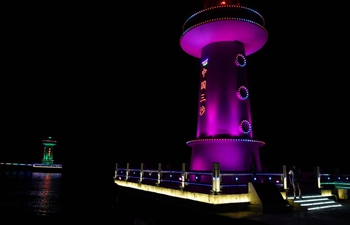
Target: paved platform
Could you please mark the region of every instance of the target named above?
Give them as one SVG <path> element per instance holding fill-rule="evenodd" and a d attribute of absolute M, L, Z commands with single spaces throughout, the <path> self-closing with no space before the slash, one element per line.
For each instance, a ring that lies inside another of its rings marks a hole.
<path fill-rule="evenodd" d="M 210 212 L 202 209 L 196 205 L 192 205 L 188 201 L 189 205 L 184 207 L 183 203 L 179 204 L 178 202 L 169 200 L 168 198 L 159 198 L 152 195 L 136 195 L 132 192 L 124 191 L 120 200 L 121 212 L 126 212 L 123 214 L 127 214 L 132 218 L 138 218 L 145 221 L 150 221 L 150 224 L 156 225 L 161 224 L 211 224 L 224 225 L 228 224 L 243 225 L 325 225 L 350 225 L 350 201 L 341 201 L 342 206 L 340 207 L 306 211 L 295 211 L 283 213 L 279 213 L 267 214 L 260 211 L 248 210 L 221 213 L 217 212 Z"/>
<path fill-rule="evenodd" d="M 233 219 L 245 218 L 247 220 L 251 221 L 260 222 L 257 224 L 276 225 L 335 225 L 350 225 L 350 202 L 339 202 L 343 205 L 340 207 L 323 209 L 308 211 L 281 213 L 283 214 L 267 214 L 251 212 L 248 211 L 244 212 L 222 213 L 217 214 L 219 215 Z"/>

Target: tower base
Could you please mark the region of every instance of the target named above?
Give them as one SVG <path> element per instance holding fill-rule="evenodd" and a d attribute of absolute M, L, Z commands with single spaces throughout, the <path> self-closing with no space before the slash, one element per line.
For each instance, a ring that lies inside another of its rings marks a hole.
<path fill-rule="evenodd" d="M 198 140 L 189 141 L 187 144 L 192 147 L 192 151 L 190 163 L 190 171 L 212 171 L 213 167 L 213 163 L 219 163 L 221 172 L 222 171 L 250 172 L 261 171 L 259 148 L 265 144 L 262 142 L 249 139 L 196 139 Z M 211 182 L 212 178 L 211 176 L 201 175 L 196 177 L 203 182 L 207 181 Z M 250 175 L 245 181 L 251 181 Z M 189 178 L 193 180 L 195 178 Z"/>
<path fill-rule="evenodd" d="M 54 162 L 54 160 L 42 160 L 42 164 L 48 165 L 52 165 Z"/>
<path fill-rule="evenodd" d="M 259 151 L 259 147 L 263 146 L 265 144 L 263 142 L 247 139 L 198 139 L 193 141 L 189 141 L 187 144 L 192 147 L 192 151 L 190 165 L 190 170 L 207 171 L 211 171 L 214 162 L 220 163 L 220 170 L 227 171 L 251 171 L 254 167 L 257 171 L 261 171 L 261 167 Z"/>

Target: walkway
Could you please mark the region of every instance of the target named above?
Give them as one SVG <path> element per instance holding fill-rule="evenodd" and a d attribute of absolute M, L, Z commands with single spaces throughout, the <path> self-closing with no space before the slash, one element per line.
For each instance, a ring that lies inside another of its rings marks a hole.
<path fill-rule="evenodd" d="M 316 210 L 301 212 L 296 212 L 281 214 L 273 215 L 266 214 L 252 215 L 249 220 L 260 222 L 264 224 L 273 225 L 336 225 L 350 225 L 350 203 L 348 202 L 346 203 L 341 203 L 344 205 L 341 207 L 324 209 L 320 210 Z M 238 215 L 234 215 L 234 213 L 229 213 L 224 216 L 234 218 Z"/>
<path fill-rule="evenodd" d="M 166 198 L 160 198 L 145 194 L 139 195 L 132 191 L 130 192 L 123 188 L 121 199 L 120 197 L 120 205 L 125 213 L 120 213 L 121 215 L 126 214 L 133 218 L 138 218 L 147 221 L 153 221 L 153 225 L 174 224 L 209 224 L 224 225 L 228 224 L 243 225 L 335 225 L 350 225 L 350 202 L 341 202 L 342 207 L 330 208 L 318 210 L 272 214 L 264 214 L 260 212 L 248 211 L 221 213 L 214 213 L 206 212 L 198 208 L 192 207 L 184 206 Z M 190 201 L 188 205 L 191 205 Z"/>

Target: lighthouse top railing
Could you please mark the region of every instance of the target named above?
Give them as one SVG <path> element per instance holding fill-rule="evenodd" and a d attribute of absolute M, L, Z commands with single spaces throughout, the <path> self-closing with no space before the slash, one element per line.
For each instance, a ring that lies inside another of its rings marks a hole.
<path fill-rule="evenodd" d="M 204 4 L 204 8 L 210 8 L 208 7 L 227 5 L 235 5 L 239 6 L 240 4 L 240 0 L 205 0 Z"/>

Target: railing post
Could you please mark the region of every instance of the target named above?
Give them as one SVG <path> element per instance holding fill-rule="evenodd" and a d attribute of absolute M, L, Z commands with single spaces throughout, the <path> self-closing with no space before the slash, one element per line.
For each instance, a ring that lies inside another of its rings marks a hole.
<path fill-rule="evenodd" d="M 287 179 L 287 166 L 285 165 L 283 165 L 283 184 L 284 190 L 288 190 Z"/>
<path fill-rule="evenodd" d="M 255 163 L 252 163 L 251 165 L 251 169 L 252 175 L 251 182 L 254 182 L 254 178 L 256 177 L 256 167 Z"/>
<path fill-rule="evenodd" d="M 115 173 L 114 177 L 116 180 L 118 173 L 118 163 L 116 163 L 115 168 Z"/>
<path fill-rule="evenodd" d="M 161 181 L 162 172 L 161 169 L 161 163 L 158 163 L 158 180 L 156 184 L 158 187 L 160 185 Z"/>
<path fill-rule="evenodd" d="M 129 165 L 130 167 L 130 163 L 127 163 L 126 166 L 126 175 L 125 180 L 127 181 L 129 177 L 130 170 Z"/>
<path fill-rule="evenodd" d="M 185 187 L 185 181 L 187 178 L 186 167 L 186 163 L 182 163 L 181 179 L 181 187 L 179 188 L 184 189 Z"/>
<path fill-rule="evenodd" d="M 213 163 L 212 178 L 212 192 L 213 194 L 217 194 L 221 192 L 220 187 L 220 164 L 218 163 Z"/>
<path fill-rule="evenodd" d="M 140 178 L 139 183 L 142 183 L 143 179 L 144 171 L 144 163 L 141 163 L 140 172 Z"/>
<path fill-rule="evenodd" d="M 315 171 L 315 176 L 317 180 L 316 179 L 317 184 L 317 188 L 320 189 L 321 189 L 321 181 L 320 172 L 320 168 L 319 166 L 315 166 L 314 173 Z"/>

